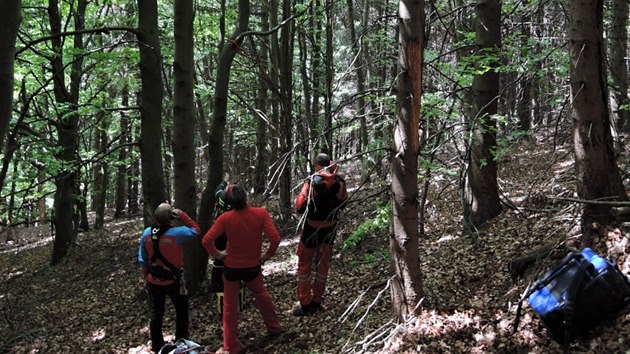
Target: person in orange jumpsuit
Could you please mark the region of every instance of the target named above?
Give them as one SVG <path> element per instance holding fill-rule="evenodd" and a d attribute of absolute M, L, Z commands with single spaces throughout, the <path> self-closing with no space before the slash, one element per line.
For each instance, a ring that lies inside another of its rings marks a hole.
<path fill-rule="evenodd" d="M 223 350 L 232 353 L 238 353 L 242 346 L 237 336 L 238 313 L 238 299 L 241 282 L 251 291 L 255 299 L 255 304 L 261 314 L 268 333 L 274 335 L 281 333 L 282 329 L 274 307 L 271 295 L 264 286 L 261 266 L 275 254 L 281 239 L 279 234 L 269 214 L 266 209 L 248 205 L 246 191 L 239 185 L 231 184 L 226 191 L 227 197 L 232 209 L 220 215 L 211 228 L 203 237 L 202 244 L 210 256 L 223 261 L 224 265 L 223 274 L 224 291 L 223 314 Z M 227 239 L 226 251 L 219 251 L 215 245 L 215 240 L 225 232 Z M 263 233 L 269 238 L 270 244 L 265 253 L 263 253 Z"/>
<path fill-rule="evenodd" d="M 299 213 L 306 213 L 306 217 L 297 251 L 298 259 L 297 279 L 298 285 L 297 290 L 300 306 L 293 310 L 293 315 L 298 316 L 310 315 L 321 309 L 327 280 L 335 235 L 335 229 L 339 210 L 343 208 L 348 197 L 345 180 L 336 173 L 337 167 L 326 153 L 318 154 L 314 161 L 315 174 L 306 179 L 295 201 L 295 207 Z M 315 267 L 314 279 L 310 280 L 313 266 Z"/>

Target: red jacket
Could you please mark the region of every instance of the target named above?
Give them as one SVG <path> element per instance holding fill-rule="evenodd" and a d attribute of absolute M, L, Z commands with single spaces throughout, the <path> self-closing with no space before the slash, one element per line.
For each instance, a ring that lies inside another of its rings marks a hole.
<path fill-rule="evenodd" d="M 227 246 L 226 250 L 227 256 L 224 260 L 225 267 L 234 268 L 250 268 L 255 267 L 261 264 L 261 257 L 263 238 L 263 233 L 270 239 L 270 245 L 267 251 L 268 258 L 274 255 L 277 249 L 281 239 L 279 234 L 267 210 L 263 208 L 248 206 L 240 210 L 232 210 L 224 213 L 219 216 L 211 228 L 204 236 L 202 242 L 202 244 L 210 256 L 216 256 L 218 251 L 213 243 L 221 234 L 225 232 L 227 236 Z"/>
<path fill-rule="evenodd" d="M 182 244 L 200 234 L 200 229 L 196 222 L 189 217 L 184 211 L 178 216 L 185 226 L 171 227 L 160 237 L 159 244 L 160 251 L 167 260 L 174 266 L 178 268 L 183 267 L 184 262 Z M 147 272 L 151 262 L 151 258 L 154 254 L 153 243 L 151 239 L 151 227 L 147 227 L 144 231 L 140 239 L 140 243 L 138 255 L 138 261 L 141 267 L 141 271 L 148 281 L 157 285 L 168 285 L 173 283 L 173 280 L 166 280 L 157 278 Z M 160 259 L 156 259 L 155 264 L 167 268 Z"/>

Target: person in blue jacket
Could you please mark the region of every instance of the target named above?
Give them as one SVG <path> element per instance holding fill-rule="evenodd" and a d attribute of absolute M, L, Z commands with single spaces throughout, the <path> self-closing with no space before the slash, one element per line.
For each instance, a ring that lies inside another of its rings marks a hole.
<path fill-rule="evenodd" d="M 165 309 L 165 301 L 167 296 L 170 298 L 175 308 L 176 316 L 176 339 L 188 338 L 188 297 L 183 276 L 184 257 L 182 244 L 200 234 L 200 229 L 197 223 L 187 214 L 182 210 L 173 208 L 167 203 L 162 203 L 155 209 L 154 216 L 156 222 L 144 230 L 140 239 L 138 255 L 138 261 L 142 275 L 147 287 L 150 303 L 150 333 L 153 351 L 157 352 L 165 345 L 162 330 L 162 326 Z M 172 226 L 176 219 L 183 226 Z"/>

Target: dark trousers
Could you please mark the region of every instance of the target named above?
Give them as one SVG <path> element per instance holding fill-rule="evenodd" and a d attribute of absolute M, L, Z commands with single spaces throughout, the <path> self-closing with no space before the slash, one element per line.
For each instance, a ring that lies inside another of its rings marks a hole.
<path fill-rule="evenodd" d="M 180 295 L 179 281 L 175 281 L 172 285 L 164 286 L 160 286 L 150 283 L 148 285 L 148 289 L 150 301 L 150 332 L 152 343 L 152 350 L 157 353 L 164 345 L 164 341 L 162 329 L 166 298 L 168 296 L 173 304 L 176 314 L 176 340 L 182 338 L 188 338 L 188 295 Z"/>

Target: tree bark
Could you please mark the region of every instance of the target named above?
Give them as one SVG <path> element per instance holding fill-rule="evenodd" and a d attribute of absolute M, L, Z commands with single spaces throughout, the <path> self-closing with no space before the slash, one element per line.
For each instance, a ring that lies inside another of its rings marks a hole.
<path fill-rule="evenodd" d="M 394 129 L 394 149 L 392 159 L 392 212 L 393 234 L 390 240 L 390 249 L 394 274 L 391 291 L 394 314 L 399 321 L 403 321 L 408 315 L 417 315 L 421 313 L 420 302 L 423 296 L 419 254 L 418 213 L 418 156 L 420 149 L 419 133 L 420 113 L 420 101 L 422 93 L 422 73 L 424 38 L 424 0 L 414 1 L 400 0 L 399 5 L 399 55 L 398 59 L 399 69 L 397 84 L 397 102 L 396 113 L 397 119 Z"/>
<path fill-rule="evenodd" d="M 481 57 L 484 62 L 489 61 L 490 68 L 481 75 L 476 75 L 473 80 L 473 99 L 472 116 L 470 123 L 473 129 L 466 193 L 467 198 L 464 202 L 464 228 L 466 232 L 472 232 L 487 221 L 501 213 L 497 182 L 497 165 L 492 152 L 496 147 L 496 122 L 492 116 L 497 113 L 499 93 L 499 73 L 497 72 L 501 34 L 500 30 L 501 6 L 497 0 L 478 0 L 476 10 L 476 33 L 477 55 Z M 489 57 L 494 56 L 495 60 Z"/>
<path fill-rule="evenodd" d="M 617 108 L 617 126 L 626 132 L 630 132 L 630 101 L 628 98 L 628 67 L 627 63 L 628 49 L 628 43 L 629 5 L 627 0 L 612 0 L 612 7 L 611 11 L 612 19 L 610 31 L 608 36 L 609 40 L 610 56 L 610 71 L 612 80 L 614 84 L 614 96 Z"/>
<path fill-rule="evenodd" d="M 82 73 L 82 66 L 83 58 L 81 54 L 75 55 L 71 66 L 70 81 L 70 89 L 66 88 L 61 36 L 51 39 L 53 49 L 55 53 L 51 60 L 51 65 L 53 78 L 53 91 L 56 102 L 68 107 L 59 111 L 56 124 L 58 139 L 58 144 L 61 149 L 57 157 L 64 164 L 68 166 L 55 177 L 55 184 L 56 188 L 54 200 L 56 233 L 53 245 L 51 264 L 58 264 L 66 255 L 76 238 L 77 230 L 74 217 L 76 213 L 74 209 L 77 186 L 77 179 L 76 160 L 78 145 L 78 128 L 79 116 L 76 110 Z M 61 19 L 57 0 L 49 0 L 48 7 L 48 12 L 51 31 L 53 35 L 61 33 Z M 87 4 L 86 0 L 80 0 L 73 15 L 75 30 L 82 30 L 84 26 L 84 16 Z M 79 33 L 74 35 L 74 48 L 80 51 L 83 49 L 83 35 Z"/>
<path fill-rule="evenodd" d="M 118 157 L 116 177 L 116 184 L 115 207 L 114 218 L 122 217 L 125 213 L 125 208 L 127 204 L 127 199 L 128 195 L 127 190 L 127 177 L 129 172 L 129 168 L 127 162 L 127 148 L 123 146 L 130 140 L 129 138 L 130 132 L 129 119 L 126 112 L 122 111 L 120 118 L 120 144 L 123 145 L 118 152 Z M 121 96 L 121 104 L 125 107 L 129 106 L 129 90 L 126 84 L 122 89 Z"/>
<path fill-rule="evenodd" d="M 570 79 L 575 159 L 578 198 L 592 200 L 607 198 L 611 200 L 626 199 L 625 190 L 622 183 L 613 148 L 613 143 L 608 105 L 607 77 L 605 68 L 606 56 L 603 35 L 603 0 L 573 0 L 570 5 L 569 41 Z M 605 225 L 615 220 L 608 205 L 584 204 L 581 220 L 583 245 L 591 245 L 593 236 L 598 225 Z"/>
<path fill-rule="evenodd" d="M 313 89 L 311 113 L 310 115 L 312 119 L 308 121 L 309 127 L 309 132 L 311 136 L 319 136 L 322 132 L 316 127 L 321 126 L 321 107 L 320 100 L 322 92 L 321 81 L 321 77 L 325 75 L 321 67 L 321 62 L 322 52 L 321 54 L 322 30 L 320 24 L 317 20 L 321 14 L 322 5 L 321 0 L 314 0 L 309 10 L 309 25 L 313 33 L 312 50 L 311 59 L 312 75 L 311 80 Z M 313 152 L 313 156 L 308 156 L 308 161 L 312 161 L 317 153 L 316 149 L 321 149 L 321 143 L 319 138 L 309 143 L 309 151 Z"/>
<path fill-rule="evenodd" d="M 269 78 L 271 76 L 269 68 L 269 41 L 266 36 L 261 39 L 261 47 L 258 58 L 259 64 L 259 89 L 258 97 L 256 100 L 256 120 L 257 124 L 256 129 L 256 166 L 254 180 L 254 192 L 259 194 L 264 192 L 266 188 L 267 154 L 266 148 L 267 146 L 267 127 L 269 119 L 265 112 L 268 112 Z M 264 32 L 269 30 L 269 7 L 262 9 L 261 18 L 261 28 Z"/>
<path fill-rule="evenodd" d="M 187 212 L 192 218 L 196 218 L 197 203 L 195 173 L 194 112 L 193 72 L 194 64 L 193 22 L 194 18 L 193 0 L 175 1 L 175 21 L 174 25 L 175 49 L 174 78 L 175 82 L 174 93 L 174 116 L 173 139 L 172 143 L 174 164 L 174 180 L 175 206 Z M 205 277 L 208 258 L 206 253 L 201 244 L 200 236 L 184 244 L 186 277 L 188 290 L 192 294 L 196 293 Z"/>
<path fill-rule="evenodd" d="M 241 34 L 247 31 L 249 23 L 250 11 L 250 7 L 249 0 L 239 0 L 238 24 L 230 40 L 226 42 L 221 51 L 217 68 L 217 74 L 215 86 L 214 107 L 213 118 L 211 124 L 211 131 L 209 148 L 210 169 L 207 182 L 203 192 L 199 212 L 198 221 L 203 233 L 210 228 L 211 215 L 215 204 L 215 198 L 214 193 L 216 186 L 220 184 L 223 178 L 223 147 L 225 126 L 226 122 L 229 81 L 232 62 L 240 47 L 243 41 Z"/>
<path fill-rule="evenodd" d="M 139 22 L 139 33 L 138 37 L 140 57 L 141 96 L 139 105 L 141 118 L 140 147 L 141 161 L 142 193 L 144 201 L 143 206 L 143 215 L 145 226 L 150 225 L 153 221 L 153 212 L 158 205 L 166 200 L 166 196 L 162 155 L 162 106 L 163 96 L 162 63 L 161 51 L 159 41 L 157 0 L 138 0 Z"/>
<path fill-rule="evenodd" d="M 279 186 L 279 200 L 282 217 L 286 220 L 290 217 L 291 211 L 291 192 L 292 150 L 293 106 L 293 52 L 295 27 L 292 22 L 282 27 L 280 35 L 280 49 L 278 61 L 280 65 L 280 73 L 279 77 L 280 91 L 280 100 L 282 128 L 282 136 L 280 142 L 280 150 L 283 159 L 287 161 L 283 164 Z M 282 14 L 285 19 L 291 16 L 292 6 L 292 0 L 283 0 L 283 7 Z"/>
<path fill-rule="evenodd" d="M 109 167 L 107 162 L 103 159 L 95 163 L 95 171 L 93 191 L 93 196 L 95 216 L 94 229 L 99 229 L 103 228 L 104 224 L 107 193 L 109 182 Z M 102 123 L 104 126 L 96 130 L 95 139 L 96 149 L 101 154 L 105 154 L 108 144 L 108 138 L 107 134 L 108 124 L 108 118 L 104 118 Z"/>
<path fill-rule="evenodd" d="M 326 70 L 325 75 L 324 120 L 324 130 L 323 135 L 324 139 L 323 152 L 326 152 L 329 156 L 334 157 L 334 146 L 332 125 L 333 121 L 332 103 L 333 97 L 334 62 L 333 57 L 333 37 L 334 15 L 334 0 L 324 0 L 324 6 L 326 22 L 326 44 L 325 55 L 326 59 L 325 66 Z"/>
<path fill-rule="evenodd" d="M 194 13 L 192 0 L 175 2 L 175 22 L 174 29 L 175 33 L 174 92 L 174 116 L 173 139 L 172 143 L 174 163 L 175 197 L 175 205 L 188 213 L 191 217 L 196 218 L 196 191 L 195 174 L 194 113 L 193 70 L 194 55 L 193 50 L 193 25 Z"/>
<path fill-rule="evenodd" d="M 359 140 L 358 153 L 363 152 L 367 150 L 368 140 L 366 113 L 365 87 L 366 79 L 364 59 L 366 52 L 363 43 L 363 38 L 357 38 L 355 26 L 354 4 L 352 0 L 346 0 L 348 9 L 348 29 L 350 33 L 350 37 L 355 57 L 354 64 L 356 75 L 357 93 L 358 97 L 356 105 L 356 113 L 359 118 Z M 367 155 L 362 154 L 361 160 L 362 168 L 362 180 L 369 179 L 369 171 Z M 363 30 L 365 28 L 367 16 L 363 16 L 361 21 Z M 364 0 L 366 3 L 366 10 L 369 10 L 369 0 Z"/>
<path fill-rule="evenodd" d="M 0 152 L 4 151 L 4 140 L 12 114 L 13 95 L 14 89 L 14 57 L 17 34 L 21 20 L 21 0 L 4 0 L 0 2 L 0 22 L 2 25 L 0 28 Z"/>

